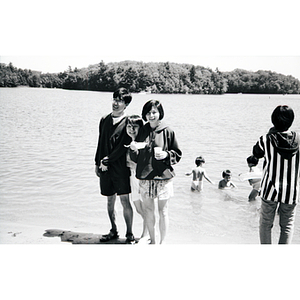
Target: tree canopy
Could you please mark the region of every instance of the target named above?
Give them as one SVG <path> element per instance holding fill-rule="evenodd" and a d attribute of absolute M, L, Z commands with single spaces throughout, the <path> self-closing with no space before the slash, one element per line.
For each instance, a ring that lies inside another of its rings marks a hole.
<path fill-rule="evenodd" d="M 288 76 L 270 71 L 261 70 L 254 72 L 240 69 L 236 69 L 230 72 L 221 72 L 217 69 L 214 71 L 209 68 L 187 64 L 183 64 L 168 62 L 153 63 L 155 62 L 146 63 L 135 61 L 124 61 L 105 64 L 102 60 L 99 64 L 89 66 L 81 69 L 69 67 L 66 71 L 58 73 L 44 73 L 36 71 L 24 70 L 14 67 L 11 62 L 7 65 L 0 62 L 0 87 L 7 87 L 26 86 L 35 87 L 58 88 L 78 90 L 107 91 L 113 91 L 120 87 L 126 87 L 132 92 L 136 92 L 147 91 L 153 93 L 169 93 L 212 94 L 234 93 L 277 94 L 300 94 L 300 81 L 292 76 Z"/>

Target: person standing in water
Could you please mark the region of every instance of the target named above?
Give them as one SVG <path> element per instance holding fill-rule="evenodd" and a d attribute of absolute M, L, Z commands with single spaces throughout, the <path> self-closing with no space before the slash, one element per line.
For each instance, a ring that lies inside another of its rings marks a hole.
<path fill-rule="evenodd" d="M 248 198 L 249 201 L 254 201 L 259 194 L 260 192 L 261 172 L 257 166 L 259 161 L 255 156 L 252 155 L 247 158 L 247 161 L 250 175 L 253 174 L 257 174 L 257 177 L 258 178 L 252 178 L 248 180 L 250 185 L 252 186 L 252 190 L 249 195 Z M 259 176 L 260 174 L 260 177 L 258 177 Z"/>
<path fill-rule="evenodd" d="M 191 187 L 192 192 L 193 191 L 202 191 L 203 189 L 203 178 L 204 178 L 209 182 L 212 184 L 214 184 L 214 182 L 210 179 L 206 173 L 206 171 L 203 167 L 204 162 L 205 164 L 205 159 L 201 156 L 200 156 L 195 159 L 195 161 L 196 167 L 189 173 L 184 174 L 187 176 L 193 175 Z"/>
<path fill-rule="evenodd" d="M 219 182 L 218 188 L 221 189 L 231 189 L 236 188 L 236 186 L 232 181 L 231 179 L 232 175 L 230 170 L 226 170 L 222 172 L 222 175 L 223 179 Z"/>

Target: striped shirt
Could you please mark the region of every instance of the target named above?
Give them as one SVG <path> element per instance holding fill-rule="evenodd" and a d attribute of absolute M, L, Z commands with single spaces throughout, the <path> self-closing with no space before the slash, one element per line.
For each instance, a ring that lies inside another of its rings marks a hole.
<path fill-rule="evenodd" d="M 263 175 L 261 183 L 261 197 L 266 200 L 267 200 L 289 204 L 296 204 L 299 199 L 299 178 L 300 174 L 299 167 L 299 145 L 296 141 L 300 138 L 293 132 L 293 147 L 285 149 L 278 147 L 274 141 L 274 136 L 268 134 L 264 136 L 261 136 L 258 142 L 253 148 L 253 153 L 256 157 L 260 158 L 264 157 L 263 171 Z M 284 136 L 279 133 L 280 137 Z"/>

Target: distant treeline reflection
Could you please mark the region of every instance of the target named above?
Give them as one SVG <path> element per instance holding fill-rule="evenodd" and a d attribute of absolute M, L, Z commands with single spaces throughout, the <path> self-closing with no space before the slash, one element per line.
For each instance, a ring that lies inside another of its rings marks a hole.
<path fill-rule="evenodd" d="M 240 69 L 236 69 L 230 72 L 221 72 L 217 69 L 214 71 L 209 68 L 187 64 L 183 64 L 167 62 L 156 63 L 152 62 L 148 63 L 132 61 L 115 62 L 106 64 L 102 61 L 98 64 L 89 66 L 81 69 L 69 67 L 67 71 L 56 73 L 45 73 L 24 69 L 14 67 L 12 63 L 7 64 L 0 63 L 0 87 L 10 87 L 25 86 L 34 87 L 57 88 L 80 90 L 103 91 L 113 91 L 122 86 L 127 88 L 132 92 L 168 93 L 213 94 L 236 93 L 275 94 L 300 94 L 300 81 L 292 76 L 288 76 L 274 72 L 261 70 L 254 72 Z"/>

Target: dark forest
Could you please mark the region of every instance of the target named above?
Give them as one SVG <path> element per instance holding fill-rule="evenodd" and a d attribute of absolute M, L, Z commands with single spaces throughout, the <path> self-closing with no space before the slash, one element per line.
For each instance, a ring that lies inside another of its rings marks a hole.
<path fill-rule="evenodd" d="M 142 92 L 172 94 L 174 93 L 187 94 L 214 94 L 237 93 L 270 94 L 300 94 L 300 81 L 291 75 L 285 75 L 270 71 L 262 70 L 255 72 L 240 69 L 236 69 L 230 72 L 221 72 L 217 69 L 214 71 L 208 68 L 187 64 L 183 64 L 168 62 L 155 63 L 153 62 L 148 63 L 133 61 L 128 61 L 109 63 L 105 64 L 102 60 L 99 64 L 91 65 L 86 68 L 70 68 L 64 72 L 56 73 L 44 73 L 27 69 L 22 69 L 15 67 L 12 63 L 6 64 L 0 63 L 0 87 L 11 87 L 26 86 L 40 88 L 57 88 L 77 90 L 106 91 L 113 91 L 120 87 L 125 87 L 134 93 Z"/>

